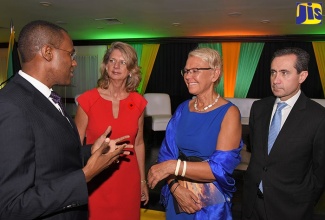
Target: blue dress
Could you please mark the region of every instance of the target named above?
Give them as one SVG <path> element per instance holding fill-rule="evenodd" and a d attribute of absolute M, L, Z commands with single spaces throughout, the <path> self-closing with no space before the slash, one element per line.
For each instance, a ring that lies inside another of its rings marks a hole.
<path fill-rule="evenodd" d="M 243 143 L 241 142 L 238 148 L 230 151 L 224 151 L 216 150 L 216 146 L 222 122 L 225 115 L 228 110 L 233 104 L 230 102 L 211 111 L 206 113 L 189 112 L 189 99 L 180 105 L 175 112 L 166 129 L 166 135 L 159 152 L 158 163 L 168 160 L 174 160 L 178 158 L 180 149 L 186 156 L 196 156 L 208 162 L 216 179 L 213 183 L 218 189 L 224 198 L 224 202 L 202 208 L 201 210 L 193 214 L 182 213 L 176 214 L 174 207 L 174 202 L 173 198 L 166 184 L 162 190 L 161 202 L 166 208 L 166 219 L 174 220 L 201 219 L 199 220 L 209 219 L 228 220 L 232 219 L 231 208 L 232 193 L 236 191 L 235 182 L 231 175 L 233 171 L 240 161 L 240 153 Z"/>

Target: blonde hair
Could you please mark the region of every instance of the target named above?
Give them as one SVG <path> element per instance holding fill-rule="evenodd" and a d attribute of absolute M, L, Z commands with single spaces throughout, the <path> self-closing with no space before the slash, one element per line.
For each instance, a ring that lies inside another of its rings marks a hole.
<path fill-rule="evenodd" d="M 127 92 L 137 91 L 136 90 L 141 80 L 141 73 L 140 68 L 138 65 L 138 60 L 136 52 L 134 48 L 130 45 L 126 43 L 120 42 L 113 42 L 110 47 L 106 52 L 103 58 L 103 60 L 100 68 L 100 72 L 101 76 L 98 81 L 97 83 L 98 87 L 105 89 L 107 89 L 109 84 L 109 79 L 110 81 L 108 74 L 106 70 L 106 64 L 108 63 L 111 53 L 115 50 L 119 50 L 124 58 L 126 62 L 126 66 L 128 71 L 129 71 L 131 76 L 127 78 L 125 87 Z"/>
<path fill-rule="evenodd" d="M 220 55 L 219 52 L 213 49 L 209 48 L 197 48 L 190 52 L 188 56 L 189 57 L 193 56 L 201 58 L 202 60 L 207 62 L 211 68 L 216 69 L 220 69 L 220 73 L 219 77 L 214 84 L 215 84 L 216 87 L 219 83 L 221 79 L 222 75 L 222 60 Z"/>

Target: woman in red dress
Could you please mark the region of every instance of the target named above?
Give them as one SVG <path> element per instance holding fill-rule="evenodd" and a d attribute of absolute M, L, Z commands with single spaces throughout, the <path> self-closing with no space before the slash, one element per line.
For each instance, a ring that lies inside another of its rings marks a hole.
<path fill-rule="evenodd" d="M 149 197 L 148 189 L 145 179 L 145 147 L 143 137 L 144 111 L 147 101 L 139 94 L 135 91 L 141 80 L 140 69 L 137 63 L 137 56 L 134 48 L 125 43 L 119 42 L 114 42 L 105 54 L 101 67 L 101 77 L 98 81 L 98 87 L 87 91 L 78 97 L 78 106 L 75 120 L 79 133 L 82 142 L 86 136 L 86 143 L 93 143 L 103 132 L 108 125 L 112 125 L 112 131 L 109 137 L 113 139 L 122 135 L 130 135 L 129 142 L 135 146 L 130 155 L 120 158 L 119 163 L 112 165 L 111 169 L 105 171 L 92 180 L 89 184 L 89 216 L 91 220 L 120 219 L 140 220 L 140 209 L 141 201 L 147 204 Z"/>

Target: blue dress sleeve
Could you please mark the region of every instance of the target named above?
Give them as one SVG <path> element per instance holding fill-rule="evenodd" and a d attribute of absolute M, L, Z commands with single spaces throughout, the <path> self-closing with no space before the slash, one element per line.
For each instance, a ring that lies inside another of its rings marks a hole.
<path fill-rule="evenodd" d="M 180 105 L 176 110 L 168 124 L 166 130 L 166 134 L 159 151 L 158 158 L 158 163 L 160 163 L 169 160 L 175 160 L 177 159 L 179 155 L 179 151 L 177 145 L 176 147 L 175 138 L 175 129 L 178 123 L 182 110 L 184 107 L 188 102 L 189 101 L 186 101 L 181 104 Z M 162 188 L 161 192 L 160 203 L 165 207 L 167 207 L 167 203 L 170 193 L 170 191 L 167 184 L 165 184 Z"/>

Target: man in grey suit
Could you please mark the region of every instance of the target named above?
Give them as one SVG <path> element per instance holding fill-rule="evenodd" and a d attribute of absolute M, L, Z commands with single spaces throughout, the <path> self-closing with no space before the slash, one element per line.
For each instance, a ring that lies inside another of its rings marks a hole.
<path fill-rule="evenodd" d="M 76 220 L 88 219 L 87 207 L 88 197 L 87 182 L 114 162 L 118 161 L 119 154 L 128 154 L 125 143 L 118 145 L 119 141 L 125 140 L 128 135 L 112 141 L 107 138 L 110 128 L 91 146 L 81 146 L 80 139 L 74 121 L 50 96 L 53 85 L 66 85 L 70 84 L 74 68 L 78 65 L 74 59 L 75 53 L 72 41 L 66 31 L 57 25 L 44 21 L 33 21 L 26 25 L 21 31 L 18 42 L 18 46 L 22 63 L 22 69 L 0 92 L 0 219 L 9 220 L 35 219 Z"/>
<path fill-rule="evenodd" d="M 313 209 L 324 189 L 325 175 L 325 108 L 305 96 L 300 87 L 308 75 L 309 53 L 299 48 L 287 48 L 275 52 L 271 64 L 271 73 L 270 78 L 272 91 L 275 97 L 270 97 L 254 102 L 251 109 L 249 122 L 252 151 L 250 163 L 244 177 L 242 216 L 243 220 L 260 220 L 264 219 L 271 220 L 289 219 L 300 220 L 313 219 Z M 269 130 L 272 118 L 275 117 L 276 108 L 279 102 L 285 102 L 285 106 L 280 113 L 279 133 L 274 142 L 268 150 L 268 139 L 274 139 L 268 135 L 274 131 Z"/>

